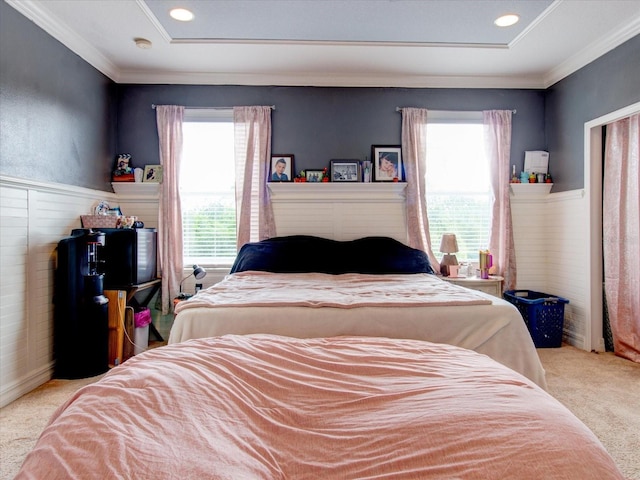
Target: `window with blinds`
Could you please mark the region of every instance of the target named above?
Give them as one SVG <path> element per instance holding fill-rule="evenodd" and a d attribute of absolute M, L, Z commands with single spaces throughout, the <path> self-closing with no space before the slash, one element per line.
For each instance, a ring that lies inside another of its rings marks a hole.
<path fill-rule="evenodd" d="M 232 264 L 237 253 L 236 238 L 235 181 L 234 156 L 234 135 L 232 110 L 196 109 L 186 109 L 183 127 L 183 155 L 180 174 L 180 188 L 183 229 L 183 259 L 185 265 L 198 264 L 202 266 L 217 266 L 226 267 Z"/>
<path fill-rule="evenodd" d="M 478 251 L 488 248 L 491 221 L 491 208 L 493 195 L 490 188 L 489 169 L 484 146 L 482 116 L 480 112 L 467 113 L 443 112 L 430 114 L 427 132 L 426 200 L 432 248 L 438 259 L 441 239 L 444 233 L 452 233 L 456 235 L 459 251 L 456 255 L 458 261 L 478 262 Z"/>

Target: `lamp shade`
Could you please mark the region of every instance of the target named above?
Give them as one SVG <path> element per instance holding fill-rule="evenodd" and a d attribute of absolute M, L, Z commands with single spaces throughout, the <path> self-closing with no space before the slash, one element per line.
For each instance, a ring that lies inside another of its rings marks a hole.
<path fill-rule="evenodd" d="M 451 233 L 446 233 L 442 236 L 440 248 L 440 252 L 445 253 L 455 253 L 459 251 L 457 242 L 456 235 Z"/>
<path fill-rule="evenodd" d="M 193 274 L 195 278 L 199 280 L 205 277 L 207 273 L 206 270 L 201 267 L 197 265 L 193 265 Z"/>

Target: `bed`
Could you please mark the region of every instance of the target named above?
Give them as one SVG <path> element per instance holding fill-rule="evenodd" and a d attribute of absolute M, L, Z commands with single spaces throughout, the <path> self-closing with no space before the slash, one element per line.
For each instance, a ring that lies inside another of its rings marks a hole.
<path fill-rule="evenodd" d="M 236 335 L 194 340 L 145 351 L 107 373 L 100 381 L 82 388 L 56 411 L 19 471 L 17 479 L 117 478 L 192 479 L 433 479 L 520 479 L 527 478 L 599 480 L 624 478 L 595 435 L 562 405 L 532 381 L 484 355 L 454 346 L 417 340 L 370 337 L 298 338 L 264 335 Z"/>
<path fill-rule="evenodd" d="M 517 308 L 505 300 L 445 282 L 434 274 L 426 254 L 387 237 L 367 237 L 350 241 L 338 241 L 309 236 L 287 236 L 246 244 L 240 250 L 230 273 L 224 280 L 176 306 L 176 316 L 168 340 L 170 344 L 192 339 L 232 334 L 268 333 L 299 338 L 329 337 L 344 335 L 375 336 L 424 340 L 455 345 L 483 353 L 526 376 L 546 389 L 545 373 L 527 329 Z"/>

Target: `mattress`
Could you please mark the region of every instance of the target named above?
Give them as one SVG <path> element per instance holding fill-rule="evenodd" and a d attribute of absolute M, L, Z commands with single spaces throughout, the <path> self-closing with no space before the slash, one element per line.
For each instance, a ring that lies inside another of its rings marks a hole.
<path fill-rule="evenodd" d="M 595 435 L 561 404 L 528 379 L 484 355 L 458 347 L 415 340 L 361 337 L 299 339 L 269 335 L 228 336 L 194 340 L 146 351 L 110 371 L 99 382 L 84 387 L 57 410 L 18 473 L 16 479 L 119 478 L 196 479 L 316 479 L 321 478 L 432 479 L 624 479 Z"/>

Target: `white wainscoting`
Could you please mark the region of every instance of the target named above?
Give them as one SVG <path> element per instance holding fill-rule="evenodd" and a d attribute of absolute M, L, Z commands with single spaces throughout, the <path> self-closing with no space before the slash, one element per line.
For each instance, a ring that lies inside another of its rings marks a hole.
<path fill-rule="evenodd" d="M 125 182 L 121 183 L 112 183 L 113 187 L 116 192 L 116 203 L 120 208 L 124 216 L 135 216 L 144 223 L 145 228 L 158 228 L 158 204 L 160 184 L 152 183 L 144 183 Z"/>
<path fill-rule="evenodd" d="M 55 251 L 58 241 L 80 226 L 80 215 L 90 213 L 100 200 L 106 200 L 112 205 L 119 205 L 125 215 L 136 216 L 148 227 L 157 227 L 158 194 L 131 187 L 132 191 L 118 194 L 56 184 L 46 184 L 0 176 L 0 351 L 0 405 L 5 405 L 51 378 L 53 362 L 53 280 L 55 264 Z M 581 190 L 547 195 L 523 195 L 512 197 L 512 210 L 518 267 L 518 288 L 543 291 L 568 298 L 571 302 L 566 308 L 565 337 L 577 347 L 583 348 L 586 331 L 586 298 L 589 282 L 582 267 L 587 251 L 582 237 L 589 213 Z M 405 243 L 407 239 L 405 183 L 316 184 L 270 183 L 271 192 L 278 235 L 306 234 L 344 240 L 373 235 L 389 236 Z M 213 273 L 205 278 L 207 284 L 222 276 L 224 272 Z"/>
<path fill-rule="evenodd" d="M 406 183 L 269 183 L 278 237 L 279 236 L 294 235 L 311 235 L 338 240 L 350 240 L 367 236 L 388 236 L 407 244 L 407 223 L 405 201 Z"/>
<path fill-rule="evenodd" d="M 53 363 L 53 295 L 56 247 L 60 239 L 69 235 L 72 229 L 81 227 L 80 215 L 89 214 L 100 200 L 114 201 L 114 194 L 64 185 L 33 182 L 1 176 L 0 184 L 0 299 L 0 407 L 5 405 L 51 378 Z"/>
<path fill-rule="evenodd" d="M 512 195 L 511 204 L 517 267 L 517 288 L 544 292 L 566 298 L 571 302 L 565 306 L 564 336 L 566 341 L 579 348 L 585 348 L 585 336 L 588 330 L 586 312 L 588 284 L 588 278 L 583 266 L 587 253 L 587 244 L 582 236 L 584 232 L 584 225 L 588 222 L 589 214 L 582 189 L 566 192 L 537 195 Z"/>
<path fill-rule="evenodd" d="M 589 274 L 585 268 L 585 260 L 589 254 L 588 245 L 584 237 L 589 220 L 589 206 L 582 189 L 548 195 L 547 204 L 547 220 L 545 229 L 547 233 L 547 275 L 545 284 L 548 292 L 569 299 L 570 303 L 565 306 L 565 323 L 564 330 L 565 340 L 578 348 L 589 349 L 587 342 L 587 335 L 591 330 L 591 326 L 586 323 L 591 321 L 591 315 L 587 315 L 589 301 L 588 294 L 590 286 Z M 602 317 L 593 320 L 602 323 Z M 602 338 L 597 345 L 604 345 Z"/>

